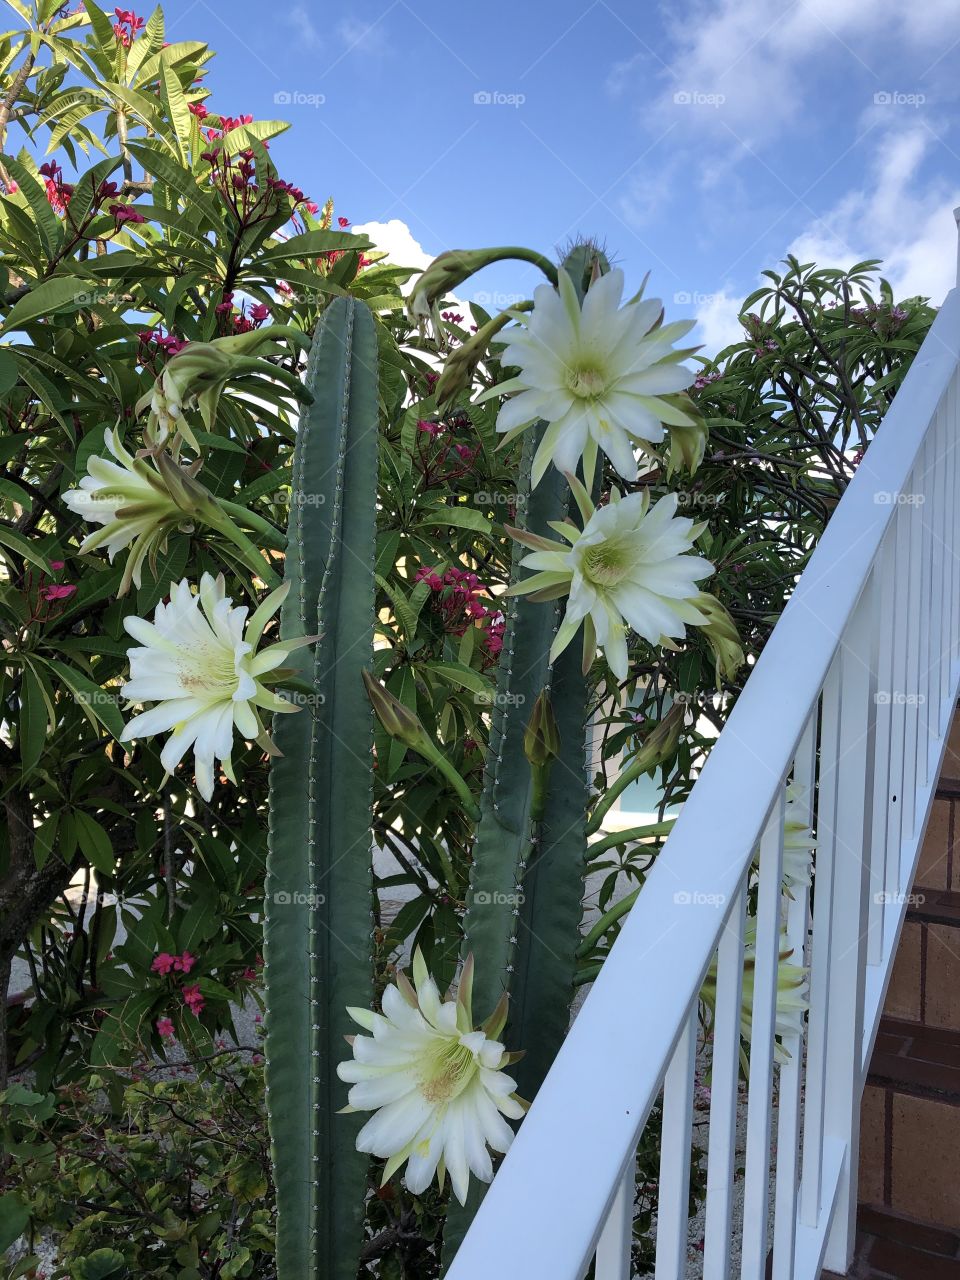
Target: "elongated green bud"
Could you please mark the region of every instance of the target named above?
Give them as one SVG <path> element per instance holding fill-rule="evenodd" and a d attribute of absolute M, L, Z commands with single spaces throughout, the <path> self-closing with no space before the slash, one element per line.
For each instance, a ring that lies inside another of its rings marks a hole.
<path fill-rule="evenodd" d="M 709 433 L 705 420 L 690 404 L 683 407 L 688 410 L 694 420 L 691 425 L 673 423 L 668 426 L 669 450 L 667 466 L 667 475 L 669 479 L 680 468 L 692 475 L 696 472 L 702 462 Z"/>
<path fill-rule="evenodd" d="M 408 311 L 412 320 L 420 325 L 431 320 L 436 333 L 440 332 L 438 305 L 447 294 L 484 267 L 498 261 L 512 259 L 530 262 L 539 267 L 553 285 L 557 283 L 557 266 L 543 255 L 521 246 L 503 246 L 476 250 L 450 250 L 439 255 L 421 274 L 408 299 Z"/>
<path fill-rule="evenodd" d="M 510 310 L 502 312 L 482 326 L 471 338 L 457 347 L 448 355 L 443 370 L 435 388 L 435 394 L 438 407 L 442 407 L 457 396 L 471 388 L 477 367 L 487 355 L 489 345 L 494 336 L 512 321 L 516 311 L 529 310 L 533 304 L 526 302 Z"/>
<path fill-rule="evenodd" d="M 541 690 L 523 736 L 523 750 L 533 772 L 533 785 L 530 816 L 532 821 L 539 822 L 543 817 L 546 801 L 548 780 L 551 767 L 560 750 L 560 735 L 550 699 L 546 690 Z"/>
<path fill-rule="evenodd" d="M 603 819 L 616 800 L 630 784 L 668 759 L 675 753 L 684 721 L 685 707 L 683 703 L 676 703 L 649 734 L 626 768 L 598 801 L 587 827 L 588 834 L 593 834 L 601 827 Z"/>
<path fill-rule="evenodd" d="M 716 674 L 718 685 L 721 678 L 732 679 L 745 661 L 745 654 L 737 628 L 729 612 L 716 598 L 708 593 L 700 593 L 690 602 L 709 618 L 706 624 L 699 624 L 714 651 L 716 662 Z"/>
<path fill-rule="evenodd" d="M 415 713 L 405 706 L 367 671 L 363 670 L 361 674 L 366 691 L 374 711 L 387 733 L 403 743 L 439 770 L 456 790 L 470 815 L 475 818 L 479 817 L 479 808 L 467 783 L 438 747 Z"/>

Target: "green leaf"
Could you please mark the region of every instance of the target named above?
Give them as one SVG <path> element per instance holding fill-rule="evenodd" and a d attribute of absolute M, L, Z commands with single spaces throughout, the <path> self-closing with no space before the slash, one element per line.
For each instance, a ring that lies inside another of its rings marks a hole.
<path fill-rule="evenodd" d="M 490 533 L 492 528 L 491 521 L 473 508 L 459 505 L 450 507 L 446 506 L 435 506 L 425 511 L 417 522 L 418 527 L 431 527 L 448 525 L 486 534 Z"/>
<path fill-rule="evenodd" d="M 45 573 L 51 571 L 48 561 L 30 542 L 19 533 L 11 529 L 0 527 L 0 547 L 5 546 L 19 555 L 24 560 L 32 564 Z"/>
<path fill-rule="evenodd" d="M 35 219 L 48 261 L 52 259 L 62 243 L 63 237 L 63 226 L 56 216 L 47 198 L 46 190 L 28 166 L 29 154 L 23 150 L 18 158 L 3 156 L 4 164 L 19 185 L 20 192 L 26 200 Z"/>
<path fill-rule="evenodd" d="M 20 328 L 34 320 L 48 317 L 61 310 L 77 310 L 85 305 L 90 291 L 90 286 L 77 276 L 57 276 L 34 285 L 29 292 L 14 304 L 0 328 L 1 333 Z"/>
<path fill-rule="evenodd" d="M 30 1221 L 30 1214 L 29 1210 L 22 1200 L 15 1194 L 11 1192 L 0 1196 L 0 1254 L 9 1248 L 25 1231 Z"/>
<path fill-rule="evenodd" d="M 39 762 L 46 739 L 48 724 L 47 704 L 43 689 L 38 678 L 31 668 L 24 667 L 22 673 L 20 715 L 18 725 L 18 744 L 23 774 L 29 774 Z"/>
<path fill-rule="evenodd" d="M 186 164 L 186 145 L 190 138 L 192 117 L 178 77 L 169 65 L 162 64 L 161 89 L 163 100 L 175 130 L 180 156 Z"/>
<path fill-rule="evenodd" d="M 43 658 L 44 662 L 53 669 L 74 696 L 86 716 L 92 723 L 96 720 L 118 740 L 124 728 L 124 721 L 117 704 L 116 697 L 72 666 L 52 658 Z"/>
<path fill-rule="evenodd" d="M 102 875 L 113 875 L 115 868 L 115 858 L 110 837 L 99 821 L 83 810 L 75 810 L 74 817 L 76 822 L 78 841 L 81 851 L 93 867 Z"/>
<path fill-rule="evenodd" d="M 39 827 L 35 829 L 33 846 L 35 863 L 38 869 L 42 868 L 52 854 L 56 840 L 61 816 L 59 811 L 54 811 L 43 820 Z"/>

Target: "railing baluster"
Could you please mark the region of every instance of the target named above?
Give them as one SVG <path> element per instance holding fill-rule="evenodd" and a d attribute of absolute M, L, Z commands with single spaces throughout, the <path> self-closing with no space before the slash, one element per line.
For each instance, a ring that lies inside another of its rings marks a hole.
<path fill-rule="evenodd" d="M 693 1097 L 698 1025 L 698 1004 L 694 1002 L 669 1065 L 664 1083 L 661 1152 L 656 1238 L 655 1280 L 682 1280 L 686 1273 L 690 1166 L 692 1137 Z"/>
<path fill-rule="evenodd" d="M 908 530 L 908 551 L 905 569 L 909 586 L 909 601 L 907 609 L 906 649 L 904 670 L 905 682 L 902 694 L 904 709 L 904 771 L 902 789 L 902 843 L 908 845 L 916 825 L 915 800 L 918 778 L 917 735 L 917 705 L 910 695 L 916 695 L 915 677 L 919 666 L 921 594 L 921 530 L 917 507 L 911 504 L 900 511 Z M 913 477 L 919 469 L 919 464 L 908 483 L 908 488 L 911 492 L 915 484 Z M 903 889 L 902 872 L 898 881 L 898 888 Z"/>
<path fill-rule="evenodd" d="M 900 864 L 902 843 L 906 839 L 905 794 L 907 783 L 906 728 L 905 707 L 902 695 L 906 689 L 906 670 L 910 612 L 913 588 L 909 580 L 910 558 L 910 513 L 901 506 L 895 514 L 891 530 L 896 544 L 895 605 L 893 624 L 893 671 L 891 689 L 890 761 L 889 765 L 885 889 L 888 899 L 900 893 Z"/>
<path fill-rule="evenodd" d="M 950 623 L 954 598 L 954 558 L 951 545 L 952 531 L 952 509 L 950 495 L 951 486 L 955 479 L 956 455 L 956 441 L 950 432 L 952 395 L 952 387 L 947 389 L 940 411 L 940 431 L 941 465 L 937 469 L 940 480 L 940 517 L 936 523 L 940 539 L 940 633 L 937 637 L 937 743 L 950 726 L 947 716 L 947 696 L 950 691 Z M 932 767 L 937 768 L 937 757 L 934 753 Z"/>
<path fill-rule="evenodd" d="M 943 617 L 945 613 L 944 566 L 944 521 L 946 468 L 945 445 L 945 405 L 941 404 L 930 432 L 932 438 L 930 468 L 925 477 L 921 515 L 925 517 L 929 529 L 931 593 L 930 626 L 926 665 L 925 695 L 926 699 L 926 779 L 930 780 L 936 767 L 942 714 L 941 683 Z"/>
<path fill-rule="evenodd" d="M 952 511 L 951 543 L 950 548 L 955 557 L 960 553 L 960 502 L 957 498 L 957 488 L 960 484 L 960 442 L 960 409 L 960 372 L 955 372 L 947 391 L 947 403 L 951 410 L 947 420 L 950 425 L 950 436 L 954 458 L 954 482 L 950 487 L 950 500 Z M 954 594 L 952 598 L 950 643 L 950 675 L 948 681 L 954 680 L 954 664 L 960 651 L 960 585 L 954 572 Z M 951 708 L 949 713 L 952 722 L 954 715 Z"/>
<path fill-rule="evenodd" d="M 713 1029 L 711 1092 L 709 1123 L 704 1259 L 703 1280 L 729 1280 L 738 1093 L 740 1071 L 741 1009 L 747 886 L 745 879 L 732 903 L 726 926 L 718 948 L 716 1006 Z"/>
<path fill-rule="evenodd" d="M 890 526 L 882 546 L 877 566 L 879 603 L 878 612 L 879 652 L 877 666 L 877 689 L 875 697 L 876 729 L 876 750 L 874 784 L 873 841 L 870 857 L 869 914 L 867 960 L 873 966 L 882 962 L 887 901 L 887 868 L 886 857 L 890 803 L 890 779 L 891 733 L 894 705 L 894 623 L 897 594 L 895 525 Z"/>
<path fill-rule="evenodd" d="M 782 784 L 761 839 L 756 936 L 747 1120 L 745 1188 L 743 1217 L 742 1280 L 764 1280 L 766 1270 L 768 1201 L 769 1197 L 771 1114 L 775 1043 L 777 986 L 782 909 L 782 870 L 784 827 L 784 789 Z"/>
<path fill-rule="evenodd" d="M 841 659 L 839 654 L 832 663 L 822 694 L 819 783 L 817 809 L 817 862 L 810 972 L 810 1011 L 808 1019 L 805 1108 L 800 1205 L 800 1220 L 805 1226 L 816 1227 L 819 1218 L 821 1203 L 822 1153 L 826 1075 L 825 1047 L 827 1014 L 829 1009 L 834 861 L 834 842 L 832 836 L 835 820 L 837 792 L 836 762 L 838 754 L 840 710 L 840 675 Z"/>
<path fill-rule="evenodd" d="M 829 1084 L 824 1103 L 824 1137 L 841 1141 L 846 1149 L 825 1255 L 826 1267 L 844 1273 L 853 1256 L 857 1199 L 860 1107 L 863 1083 L 862 1070 L 867 907 L 873 802 L 877 624 L 877 592 L 875 568 L 854 611 L 841 646 L 842 699 L 837 761 L 837 803 L 833 837 L 835 846 L 832 904 L 831 991 L 827 1020 L 826 1065 Z"/>
<path fill-rule="evenodd" d="M 595 1280 L 630 1280 L 634 1211 L 636 1191 L 636 1161 L 634 1158 L 622 1176 L 612 1205 L 605 1222 L 596 1250 Z"/>
<path fill-rule="evenodd" d="M 802 1033 L 784 1037 L 783 1043 L 790 1059 L 780 1066 L 778 1100 L 776 1183 L 772 1280 L 793 1280 L 798 1198 L 799 1148 L 801 1127 Z M 814 785 L 816 773 L 817 718 L 815 713 L 809 719 L 797 749 L 793 778 L 796 789 L 803 797 L 802 810 L 795 815 L 809 827 L 813 822 Z M 791 961 L 801 965 L 804 961 L 809 919 L 809 889 L 805 886 L 794 886 L 787 910 L 787 938 L 793 950 Z"/>

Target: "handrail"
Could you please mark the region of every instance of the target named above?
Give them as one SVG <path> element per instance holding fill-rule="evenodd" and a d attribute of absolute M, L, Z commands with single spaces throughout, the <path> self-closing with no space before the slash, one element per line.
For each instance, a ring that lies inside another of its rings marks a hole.
<path fill-rule="evenodd" d="M 451 1267 L 448 1280 L 482 1280 L 501 1272 L 528 1280 L 581 1280 L 635 1153 L 637 1140 L 660 1090 L 734 903 L 851 621 L 876 564 L 887 531 L 960 360 L 960 292 L 953 290 L 947 297 L 876 436 L 833 515 L 703 769 L 621 932 L 493 1183 Z M 676 894 L 690 895 L 679 910 Z"/>

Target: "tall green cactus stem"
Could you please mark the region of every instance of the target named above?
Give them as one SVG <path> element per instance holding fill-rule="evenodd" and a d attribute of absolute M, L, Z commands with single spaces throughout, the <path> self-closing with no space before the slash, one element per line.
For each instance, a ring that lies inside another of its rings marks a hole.
<path fill-rule="evenodd" d="M 537 604 L 510 597 L 490 733 L 490 745 L 465 918 L 464 954 L 475 955 L 474 1006 L 481 1018 L 490 1013 L 505 990 L 510 992 L 510 1015 L 504 1042 L 526 1053 L 514 1072 L 522 1097 L 533 1098 L 567 1031 L 577 962 L 587 846 L 586 720 L 588 692 L 579 645 L 570 644 L 552 665 L 548 656 L 565 604 Z M 525 528 L 547 535 L 550 522 L 565 519 L 571 500 L 568 482 L 555 468 L 550 468 L 532 493 L 529 488 L 531 462 L 545 423 L 525 436 L 521 467 L 519 516 Z M 550 697 L 559 732 L 559 753 L 551 765 L 542 820 L 533 821 L 534 778 L 523 748 L 524 729 L 540 692 Z M 465 1209 L 451 1202 L 445 1229 L 445 1256 L 451 1259 L 484 1192 L 481 1184 L 473 1184 Z M 593 246 L 577 245 L 563 262 L 582 300 L 596 261 L 603 272 L 610 266 Z M 521 576 L 520 559 L 527 553 L 518 546 L 513 557 L 512 580 Z"/>
<path fill-rule="evenodd" d="M 354 1146 L 362 1117 L 336 1115 L 346 1099 L 335 1070 L 351 1027 L 347 1006 L 368 1007 L 371 995 L 371 830 L 373 713 L 360 676 L 372 659 L 375 590 L 374 576 L 378 441 L 377 340 L 373 316 L 364 303 L 342 297 L 331 304 L 317 327 L 307 371 L 307 385 L 316 398 L 301 420 L 296 447 L 285 576 L 293 585 L 281 616 L 281 634 L 321 633 L 313 651 L 300 649 L 297 675 L 314 689 L 300 713 L 276 718 L 275 737 L 280 752 L 271 770 L 269 855 L 266 886 L 267 1098 L 278 1207 L 277 1268 L 281 1280 L 356 1280 L 369 1162 Z"/>

